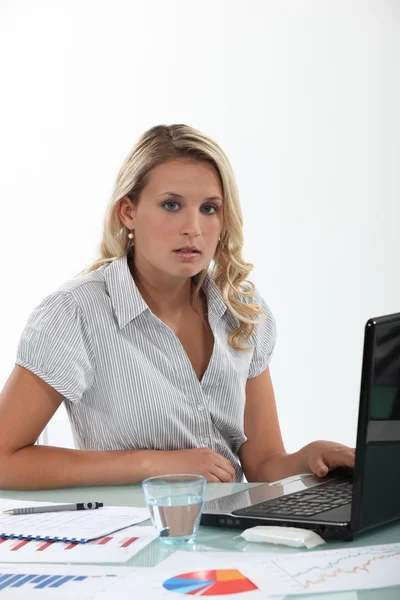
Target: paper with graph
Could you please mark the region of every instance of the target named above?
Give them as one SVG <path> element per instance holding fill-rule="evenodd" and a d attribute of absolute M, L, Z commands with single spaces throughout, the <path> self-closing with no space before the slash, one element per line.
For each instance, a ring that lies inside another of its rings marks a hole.
<path fill-rule="evenodd" d="M 116 578 L 107 585 L 102 592 L 98 592 L 89 600 L 114 600 L 118 598 L 124 598 L 146 600 L 172 600 L 185 597 L 207 597 L 224 600 L 264 600 L 269 597 L 233 566 L 232 561 L 241 553 L 235 552 L 200 552 L 188 550 L 189 551 L 177 551 L 146 572 L 142 569 L 138 569 L 133 573 L 127 573 L 121 577 Z M 248 553 L 243 555 L 243 561 L 251 562 L 253 557 L 259 555 L 254 553 Z M 282 600 L 276 594 L 272 600 Z M 270 557 L 277 556 L 270 553 Z"/>
<path fill-rule="evenodd" d="M 254 559 L 252 563 L 241 561 L 239 556 L 234 565 L 262 591 L 266 593 L 279 595 L 325 593 L 341 591 L 380 588 L 400 585 L 400 543 L 395 544 L 381 545 L 326 551 L 303 552 L 270 559 L 266 554 L 253 554 Z"/>
<path fill-rule="evenodd" d="M 63 541 L 86 543 L 91 540 L 104 536 L 121 529 L 147 520 L 150 516 L 148 508 L 141 508 L 118 506 L 105 506 L 96 510 L 68 511 L 18 515 L 3 514 L 2 511 L 14 508 L 22 508 L 32 506 L 46 506 L 58 503 L 0 499 L 0 538 L 10 537 L 9 538 Z"/>
<path fill-rule="evenodd" d="M 97 598 L 97 594 L 125 574 L 139 573 L 145 569 L 138 569 L 123 567 L 101 567 L 88 565 L 84 566 L 56 565 L 35 565 L 9 564 L 0 566 L 0 600 L 25 600 L 32 598 L 43 600 L 86 600 Z"/>
<path fill-rule="evenodd" d="M 124 563 L 153 541 L 158 536 L 155 528 L 151 526 L 139 526 L 135 525 L 84 544 L 76 542 L 65 542 L 41 541 L 22 539 L 0 539 L 0 562 L 39 563 Z"/>

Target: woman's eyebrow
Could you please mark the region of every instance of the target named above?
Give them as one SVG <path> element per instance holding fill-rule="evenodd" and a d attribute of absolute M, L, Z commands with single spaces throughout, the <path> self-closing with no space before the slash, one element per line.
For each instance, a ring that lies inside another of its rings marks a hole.
<path fill-rule="evenodd" d="M 164 195 L 168 195 L 172 196 L 176 198 L 184 199 L 184 196 L 181 195 L 177 193 L 169 191 L 168 191 L 158 195 L 160 196 Z M 221 200 L 221 202 L 223 201 L 221 197 L 217 196 L 212 196 L 204 198 L 204 201 Z"/>

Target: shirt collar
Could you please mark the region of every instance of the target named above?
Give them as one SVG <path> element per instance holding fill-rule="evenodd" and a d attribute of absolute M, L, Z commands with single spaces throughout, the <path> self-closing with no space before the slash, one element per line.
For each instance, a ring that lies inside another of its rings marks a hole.
<path fill-rule="evenodd" d="M 140 293 L 131 274 L 128 263 L 127 254 L 126 254 L 115 260 L 105 268 L 104 272 L 105 282 L 117 320 L 120 329 L 124 328 L 133 319 L 146 310 L 150 310 Z M 208 272 L 202 287 L 207 297 L 208 311 L 209 319 L 218 320 L 226 311 L 227 307 L 222 297 L 220 289 L 212 279 Z"/>

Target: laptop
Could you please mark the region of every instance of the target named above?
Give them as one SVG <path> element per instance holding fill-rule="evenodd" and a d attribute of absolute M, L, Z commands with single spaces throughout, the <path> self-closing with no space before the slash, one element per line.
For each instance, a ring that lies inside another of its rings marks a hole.
<path fill-rule="evenodd" d="M 259 525 L 276 525 L 305 528 L 313 530 L 326 539 L 351 540 L 355 534 L 400 519 L 400 313 L 368 319 L 365 328 L 355 462 L 354 469 L 335 469 L 322 479 L 312 474 L 305 474 L 270 483 L 256 485 L 250 489 L 225 496 L 216 500 L 205 502 L 201 521 L 202 525 L 245 529 Z"/>

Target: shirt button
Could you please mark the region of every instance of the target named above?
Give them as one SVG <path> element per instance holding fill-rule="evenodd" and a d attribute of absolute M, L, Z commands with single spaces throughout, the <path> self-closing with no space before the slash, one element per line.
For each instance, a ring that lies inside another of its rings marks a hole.
<path fill-rule="evenodd" d="M 203 443 L 206 445 L 208 445 L 210 441 L 211 440 L 207 437 L 203 439 Z"/>
<path fill-rule="evenodd" d="M 203 404 L 199 404 L 198 406 L 198 410 L 200 410 L 200 411 L 204 410 L 204 406 Z"/>

